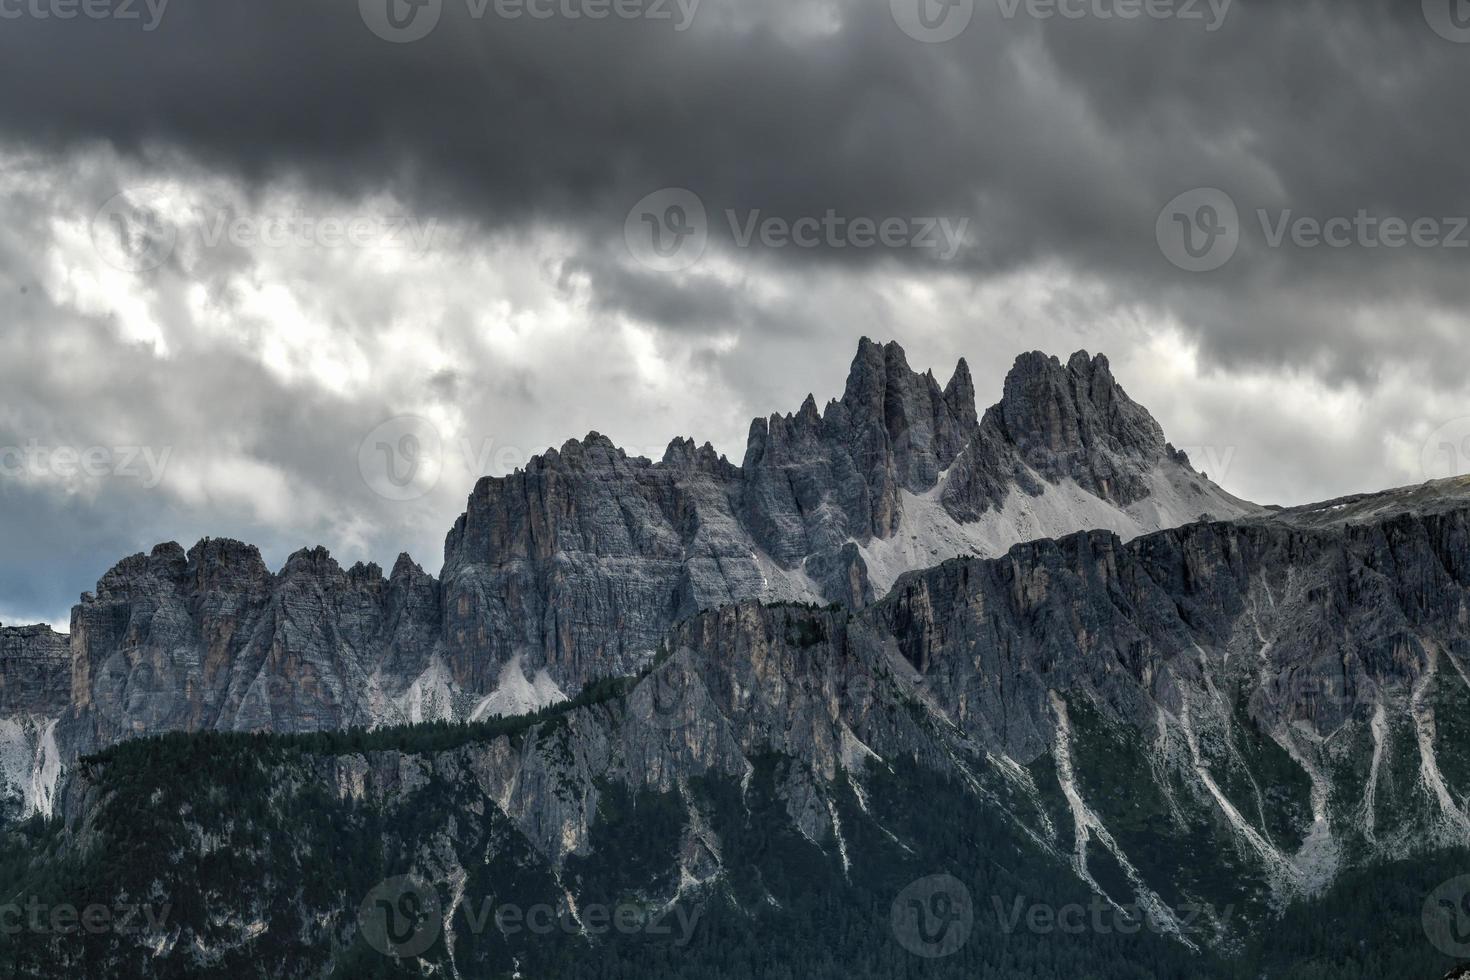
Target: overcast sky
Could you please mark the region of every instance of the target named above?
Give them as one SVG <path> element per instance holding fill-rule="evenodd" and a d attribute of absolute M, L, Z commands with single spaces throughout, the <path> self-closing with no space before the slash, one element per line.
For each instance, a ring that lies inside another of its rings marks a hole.
<path fill-rule="evenodd" d="M 119 558 L 162 541 L 231 535 L 259 544 L 274 567 L 298 547 L 325 543 L 341 561 L 391 562 L 403 549 L 437 573 L 447 532 L 474 481 L 595 428 L 636 454 L 658 457 L 672 436 L 692 436 L 740 459 L 750 418 L 838 396 L 859 336 L 896 340 L 943 381 L 965 355 L 985 407 L 1019 351 L 1105 351 L 1125 388 L 1226 488 L 1259 502 L 1299 503 L 1470 470 L 1469 129 L 1462 121 L 1470 64 L 1470 22 L 1458 0 L 1389 3 L 1297 0 L 368 0 L 0 0 L 0 527 L 0 621 L 66 623 L 71 603 Z"/>

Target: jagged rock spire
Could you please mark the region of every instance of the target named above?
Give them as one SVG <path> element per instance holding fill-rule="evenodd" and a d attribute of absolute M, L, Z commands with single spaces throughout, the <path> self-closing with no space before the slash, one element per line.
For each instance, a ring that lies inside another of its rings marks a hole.
<path fill-rule="evenodd" d="M 961 357 L 950 380 L 943 390 L 944 400 L 952 416 L 965 428 L 972 429 L 978 425 L 978 412 L 975 389 L 969 366 L 965 358 Z"/>
<path fill-rule="evenodd" d="M 1025 453 L 1041 450 L 1055 454 L 1083 453 L 1092 449 L 1131 452 L 1152 458 L 1162 456 L 1165 443 L 1162 430 L 1146 409 L 1131 400 L 1113 378 L 1106 358 L 1078 350 L 1064 367 L 1057 359 L 1036 351 L 1020 356 L 1007 377 L 996 417 L 1007 437 Z"/>

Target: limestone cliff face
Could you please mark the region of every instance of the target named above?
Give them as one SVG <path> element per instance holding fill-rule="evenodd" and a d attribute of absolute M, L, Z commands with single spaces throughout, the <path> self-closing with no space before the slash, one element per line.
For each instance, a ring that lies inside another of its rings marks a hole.
<path fill-rule="evenodd" d="M 1459 721 L 1470 704 L 1470 505 L 1454 504 L 1323 529 L 1290 512 L 1267 519 L 1195 524 L 1126 542 L 1105 531 L 1019 545 L 1002 558 L 957 560 L 906 576 L 889 597 L 862 611 L 744 603 L 706 611 L 679 624 L 666 637 L 667 658 L 624 699 L 574 713 L 556 747 L 531 737 L 496 748 L 494 763 L 466 748 L 488 797 L 513 800 L 507 811 L 553 865 L 586 848 L 602 779 L 673 793 L 690 778 L 711 773 L 742 779 L 769 753 L 791 760 L 782 788 L 788 818 L 801 834 L 835 855 L 843 847 L 835 800 L 873 768 L 907 759 L 973 786 L 980 806 L 997 807 L 1108 899 L 1158 908 L 1166 920 L 1189 902 L 1217 901 L 1194 882 L 1211 868 L 1233 881 L 1233 900 L 1272 908 L 1296 896 L 1315 894 L 1346 870 L 1440 846 L 1470 846 L 1470 743 Z M 1127 872 L 1110 884 L 1088 870 L 1103 867 Z M 1160 852 L 1189 856 L 1177 864 L 1157 862 Z"/>
<path fill-rule="evenodd" d="M 445 643 L 456 682 L 476 690 L 493 691 L 503 665 L 523 654 L 529 671 L 546 668 L 569 689 L 593 677 L 628 672 L 673 620 L 707 605 L 760 593 L 762 568 L 735 516 L 740 472 L 711 451 L 676 442 L 660 465 L 629 456 L 595 433 L 532 460 L 525 470 L 504 478 L 481 480 L 447 540 L 443 584 Z"/>
<path fill-rule="evenodd" d="M 24 716 L 57 718 L 68 706 L 70 698 L 70 661 L 68 638 L 46 626 L 0 627 L 0 718 Z"/>
<path fill-rule="evenodd" d="M 1323 528 L 1301 526 L 1290 512 L 1277 518 L 1184 526 L 1125 543 L 1111 533 L 1091 532 L 1019 545 L 1001 560 L 958 561 L 908 576 L 871 613 L 895 639 L 907 660 L 928 677 L 935 702 L 988 745 L 1024 760 L 1046 750 L 1053 728 L 1048 691 L 1085 692 L 1144 729 L 1163 715 L 1183 719 L 1193 698 L 1196 715 L 1224 706 L 1241 709 L 1270 732 L 1302 731 L 1318 741 L 1371 718 L 1376 709 L 1409 713 L 1408 697 L 1431 677 L 1464 679 L 1470 641 L 1461 634 L 1470 614 L 1470 516 L 1463 505 L 1432 513 L 1395 513 L 1380 521 Z"/>
<path fill-rule="evenodd" d="M 404 557 L 386 580 L 377 566 L 359 565 L 344 571 L 321 549 L 297 552 L 278 575 L 269 572 L 255 548 L 233 541 L 210 538 L 186 552 L 176 544 L 160 545 L 150 554 L 127 559 L 109 572 L 73 611 L 71 713 L 64 728 L 77 750 L 87 750 L 131 735 L 174 730 L 246 730 L 295 731 L 369 724 L 403 716 L 392 698 L 427 667 L 438 639 L 438 584 Z"/>

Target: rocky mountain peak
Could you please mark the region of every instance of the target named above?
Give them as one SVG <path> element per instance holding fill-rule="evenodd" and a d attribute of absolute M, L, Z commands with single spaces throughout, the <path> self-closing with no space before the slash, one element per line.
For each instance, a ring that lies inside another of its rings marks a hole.
<path fill-rule="evenodd" d="M 586 466 L 601 466 L 610 465 L 628 458 L 626 452 L 621 449 L 607 436 L 594 430 L 589 432 L 583 440 L 571 439 L 562 445 L 559 455 L 560 462 Z M 554 460 L 556 451 L 548 451 L 545 458 Z"/>
<path fill-rule="evenodd" d="M 415 562 L 406 551 L 398 555 L 390 574 L 390 580 L 395 581 L 402 579 L 418 578 L 426 574 L 420 565 Z"/>
<path fill-rule="evenodd" d="M 1008 436 L 1023 452 L 1040 449 L 1053 453 L 1079 452 L 1094 446 L 1115 450 L 1135 451 L 1152 458 L 1163 458 L 1165 443 L 1162 430 L 1146 409 L 1132 400 L 1113 377 L 1107 357 L 1080 350 L 1073 354 L 1064 367 L 1057 358 L 1036 351 L 1019 356 L 1005 382 L 1003 398 L 994 409 Z"/>
<path fill-rule="evenodd" d="M 150 558 L 157 562 L 168 563 L 187 564 L 188 555 L 184 548 L 176 541 L 170 541 L 155 545 L 150 554 Z"/>
<path fill-rule="evenodd" d="M 661 461 L 663 466 L 681 472 L 709 474 L 722 479 L 733 479 L 738 477 L 738 471 L 708 440 L 701 446 L 691 438 L 677 437 L 670 442 Z"/>
<path fill-rule="evenodd" d="M 1076 374 L 1087 376 L 1100 373 L 1110 376 L 1110 364 L 1106 356 L 1100 353 L 1094 356 L 1084 349 L 1074 352 L 1068 360 L 1068 370 Z"/>
<path fill-rule="evenodd" d="M 324 580 L 334 580 L 342 578 L 343 574 L 341 567 L 324 546 L 300 549 L 289 556 L 281 574 L 284 579 L 299 576 L 310 577 Z M 378 569 L 379 577 L 382 569 Z"/>
<path fill-rule="evenodd" d="M 885 468 L 898 487 L 919 494 L 935 486 L 940 471 L 947 468 L 971 440 L 977 427 L 972 383 L 967 364 L 957 368 L 947 392 L 941 389 L 931 372 L 919 373 L 910 368 L 903 348 L 894 341 L 881 346 L 863 337 L 853 361 L 840 407 L 829 412 L 829 431 L 851 449 L 861 469 Z"/>
<path fill-rule="evenodd" d="M 199 591 L 227 588 L 246 582 L 263 584 L 273 577 L 257 547 L 233 539 L 223 538 L 203 538 L 187 552 L 187 569 L 178 569 L 194 576 Z M 170 562 L 175 561 L 170 551 Z"/>
<path fill-rule="evenodd" d="M 961 357 L 948 383 L 943 390 L 943 398 L 950 412 L 964 427 L 972 429 L 978 425 L 978 413 L 975 387 L 969 366 L 965 358 Z"/>
<path fill-rule="evenodd" d="M 910 383 L 922 377 L 910 369 L 903 349 L 896 341 L 880 345 L 863 336 L 851 363 L 842 401 L 855 414 L 867 407 L 877 413 L 881 412 L 886 390 L 892 385 Z"/>
<path fill-rule="evenodd" d="M 365 562 L 359 561 L 346 570 L 346 578 L 351 587 L 378 590 L 385 588 L 388 583 L 383 574 L 381 566 L 374 562 Z"/>
<path fill-rule="evenodd" d="M 809 393 L 803 403 L 797 415 L 800 420 L 814 429 L 821 423 L 821 414 L 818 409 L 814 395 Z"/>

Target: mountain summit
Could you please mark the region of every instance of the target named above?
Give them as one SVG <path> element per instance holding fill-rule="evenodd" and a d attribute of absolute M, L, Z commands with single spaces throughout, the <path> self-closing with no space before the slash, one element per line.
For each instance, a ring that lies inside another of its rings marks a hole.
<path fill-rule="evenodd" d="M 995 556 L 1019 542 L 1096 527 L 1128 537 L 1205 517 L 1230 518 L 1257 510 L 1210 483 L 1165 442 L 1158 424 L 1113 381 L 1106 359 L 1078 353 L 1065 365 L 1043 354 L 1024 355 L 1009 375 L 1002 400 L 979 418 L 969 366 L 962 360 L 942 389 L 932 373 L 914 372 L 899 344 L 861 340 L 842 396 L 820 410 L 811 395 L 796 412 L 755 419 L 739 467 L 688 440 L 674 440 L 661 463 L 628 457 L 598 434 L 533 459 L 523 472 L 481 480 L 447 542 L 443 577 L 446 663 L 457 685 L 487 691 L 512 659 L 570 691 L 593 677 L 629 671 L 654 648 L 669 625 L 700 610 L 750 599 L 864 606 L 889 591 L 900 574 L 958 556 Z"/>

